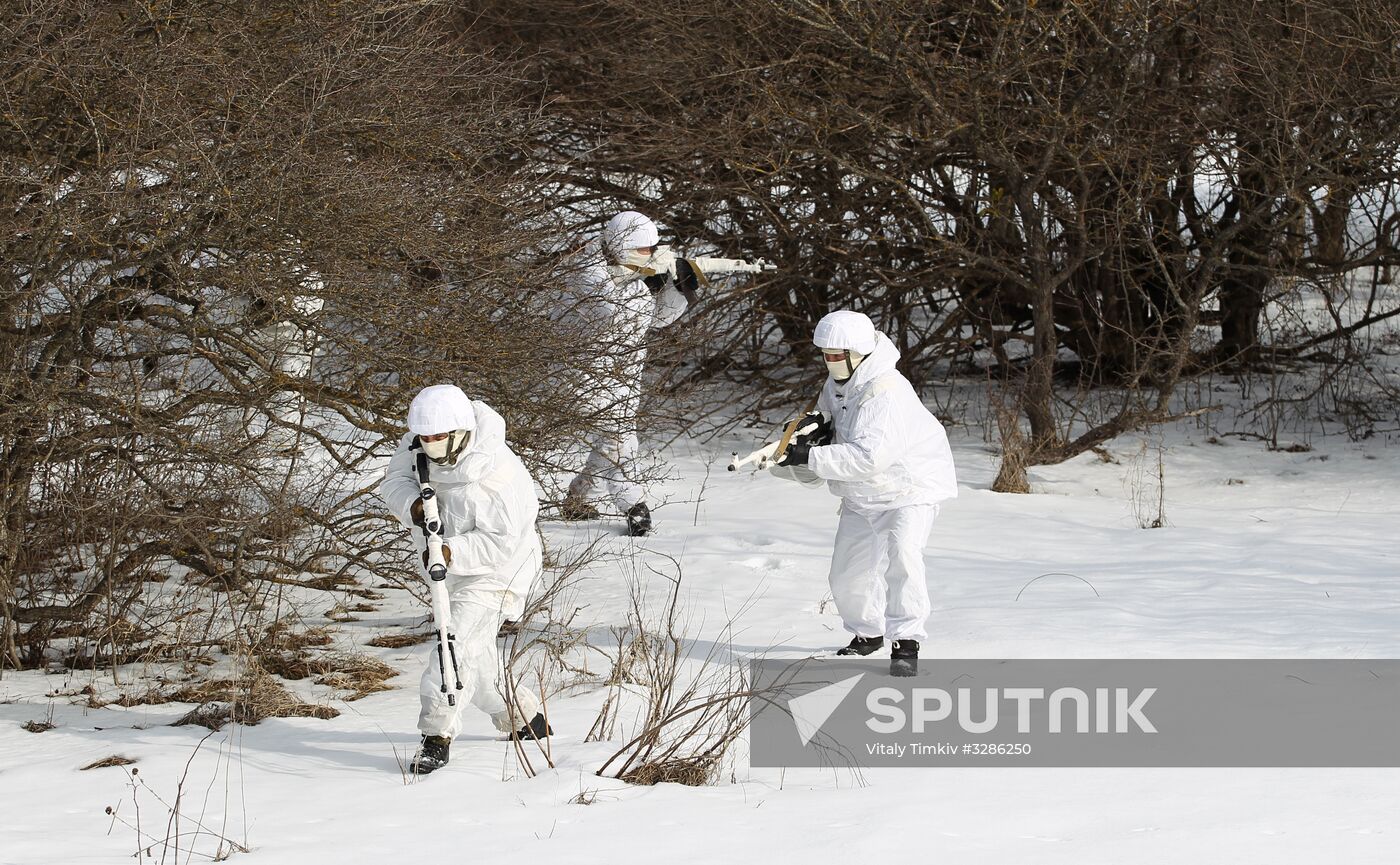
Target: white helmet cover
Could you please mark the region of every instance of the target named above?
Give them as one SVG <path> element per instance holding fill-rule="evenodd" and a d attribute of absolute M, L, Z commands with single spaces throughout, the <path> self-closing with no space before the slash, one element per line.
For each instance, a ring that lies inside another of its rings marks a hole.
<path fill-rule="evenodd" d="M 475 428 L 475 416 L 470 399 L 458 386 L 449 384 L 427 386 L 414 397 L 409 407 L 407 422 L 409 430 L 416 435 L 436 435 L 461 430 L 470 431 Z"/>
<path fill-rule="evenodd" d="M 869 317 L 861 313 L 850 310 L 839 310 L 828 314 L 819 321 L 814 331 L 813 342 L 820 349 L 842 349 L 863 355 L 868 355 L 874 351 L 877 343 L 875 326 Z"/>
<path fill-rule="evenodd" d="M 602 243 L 612 258 L 623 263 L 626 250 L 640 248 L 653 247 L 659 245 L 659 233 L 656 225 L 650 218 L 639 212 L 630 210 L 618 213 L 609 220 L 602 232 Z"/>
<path fill-rule="evenodd" d="M 830 375 L 838 383 L 848 380 L 865 357 L 873 352 L 877 343 L 875 328 L 872 321 L 864 314 L 848 310 L 841 310 L 827 314 L 819 321 L 814 332 L 813 343 L 826 353 L 839 353 L 843 356 L 834 361 L 828 356 L 823 359 Z"/>

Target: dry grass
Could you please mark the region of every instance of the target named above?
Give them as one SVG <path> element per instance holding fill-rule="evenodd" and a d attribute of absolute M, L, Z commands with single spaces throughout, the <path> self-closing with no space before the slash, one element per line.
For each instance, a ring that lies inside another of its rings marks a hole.
<path fill-rule="evenodd" d="M 394 649 L 405 648 L 431 640 L 434 636 L 434 632 L 416 632 L 399 634 L 385 635 L 371 639 L 366 644 L 372 647 Z"/>
<path fill-rule="evenodd" d="M 674 783 L 690 786 L 704 786 L 712 783 L 719 765 L 719 759 L 710 755 L 691 758 L 678 758 L 642 764 L 619 776 L 621 780 L 631 784 L 648 786 L 660 783 Z"/>
<path fill-rule="evenodd" d="M 84 771 L 92 769 L 121 766 L 134 764 L 137 760 L 120 755 L 113 755 L 108 757 L 95 761 L 80 768 Z"/>
<path fill-rule="evenodd" d="M 322 658 L 328 669 L 315 683 L 351 692 L 344 700 L 354 701 L 373 693 L 390 690 L 391 686 L 385 684 L 386 680 L 398 676 L 398 671 L 389 665 L 371 656 L 351 653 L 341 653 Z"/>
<path fill-rule="evenodd" d="M 269 626 L 247 647 L 225 646 L 224 650 L 229 654 L 248 654 L 262 670 L 290 680 L 298 680 L 327 671 L 306 650 L 330 645 L 333 640 L 332 632 L 326 626 L 301 627 L 302 622 L 293 616 L 279 620 Z"/>
<path fill-rule="evenodd" d="M 171 696 L 169 691 L 153 687 L 140 694 L 131 694 L 123 693 L 111 703 L 128 708 L 140 705 L 157 705 L 171 702 Z"/>
<path fill-rule="evenodd" d="M 296 681 L 315 675 L 322 675 L 332 670 L 324 657 L 314 657 L 304 652 L 281 652 L 279 653 L 262 653 L 257 656 L 258 665 L 265 671 L 290 681 Z"/>
<path fill-rule="evenodd" d="M 196 724 L 216 730 L 229 721 L 252 725 L 271 717 L 311 717 L 325 719 L 337 717 L 339 712 L 331 707 L 307 703 L 292 693 L 271 675 L 261 670 L 256 670 L 239 679 L 218 679 L 185 687 L 169 695 L 172 701 L 198 703 L 198 707 L 176 721 L 173 726 Z"/>
<path fill-rule="evenodd" d="M 125 707 L 182 702 L 195 703 L 197 707 L 174 722 L 174 726 L 196 724 L 216 730 L 231 721 L 253 725 L 268 717 L 313 717 L 325 719 L 336 718 L 340 712 L 328 706 L 305 702 L 287 689 L 279 679 L 298 680 L 316 676 L 315 682 L 347 693 L 339 697 L 349 702 L 391 688 L 385 681 L 399 674 L 397 670 L 372 656 L 349 652 L 308 652 L 307 647 L 321 647 L 333 642 L 330 632 L 322 626 L 293 632 L 280 623 L 267 630 L 258 644 L 249 649 L 251 672 L 238 678 L 222 678 L 179 685 L 152 686 L 141 692 L 124 693 L 111 703 Z M 90 687 L 75 694 L 88 696 L 88 704 L 102 705 Z M 39 733 L 48 728 L 32 721 L 24 728 Z"/>
<path fill-rule="evenodd" d="M 354 616 L 350 611 L 349 607 L 342 603 L 338 603 L 324 613 L 325 618 L 338 623 L 358 621 L 358 617 Z"/>
<path fill-rule="evenodd" d="M 317 680 L 317 684 L 329 686 L 349 693 L 341 698 L 347 702 L 356 701 L 368 695 L 394 689 L 381 679 L 367 679 L 357 678 L 350 674 L 337 672 L 325 675 Z"/>
<path fill-rule="evenodd" d="M 22 729 L 32 733 L 42 733 L 56 728 L 53 723 L 45 721 L 44 722 L 31 720 L 22 725 Z"/>
<path fill-rule="evenodd" d="M 269 649 L 294 651 L 312 647 L 328 646 L 333 640 L 331 631 L 323 626 L 314 626 L 298 631 L 292 630 L 291 623 L 283 620 L 268 628 L 261 643 Z"/>
<path fill-rule="evenodd" d="M 253 652 L 259 667 L 264 671 L 292 681 L 318 676 L 317 683 L 351 691 L 354 695 L 346 699 L 359 699 L 367 694 L 390 689 L 382 682 L 398 673 L 394 669 L 367 655 L 340 652 L 312 654 L 307 647 L 324 647 L 332 641 L 327 628 L 315 627 L 302 632 L 272 632 Z"/>

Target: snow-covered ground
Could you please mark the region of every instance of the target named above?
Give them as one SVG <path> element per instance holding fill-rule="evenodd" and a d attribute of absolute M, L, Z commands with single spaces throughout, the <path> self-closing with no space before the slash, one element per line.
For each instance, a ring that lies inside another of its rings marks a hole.
<path fill-rule="evenodd" d="M 252 848 L 233 859 L 264 863 L 455 862 L 878 862 L 1039 863 L 1386 862 L 1400 858 L 1400 770 L 1015 769 L 759 770 L 748 768 L 742 743 L 715 787 L 633 787 L 593 774 L 619 742 L 583 742 L 605 696 L 602 687 L 576 688 L 550 701 L 555 768 L 528 778 L 484 716 L 472 715 L 446 769 L 413 784 L 400 771 L 416 744 L 417 674 L 429 644 L 402 650 L 366 649 L 365 640 L 421 621 L 422 609 L 400 591 L 343 627 L 344 640 L 403 669 L 392 690 L 345 704 L 336 720 L 274 719 L 211 733 L 199 726 L 168 726 L 189 704 L 85 709 L 80 698 L 45 696 L 82 687 L 92 674 L 6 673 L 0 684 L 0 864 L 124 862 L 141 846 L 176 835 L 167 808 L 179 794 L 181 854 L 156 842 L 148 861 L 208 861 L 224 837 Z M 1400 547 L 1394 539 L 1400 504 L 1400 439 L 1384 432 L 1358 444 L 1337 435 L 1313 440 L 1311 452 L 1276 451 L 1248 438 L 1218 437 L 1185 425 L 1146 438 L 1124 437 L 1109 444 L 1114 463 L 1089 453 L 1065 465 L 1032 470 L 1036 495 L 990 493 L 995 458 L 978 438 L 954 430 L 962 495 L 944 507 L 926 551 L 934 612 L 925 657 L 1400 657 Z M 683 442 L 669 452 L 673 479 L 659 488 L 658 533 L 635 544 L 604 523 L 547 527 L 550 546 L 564 558 L 600 536 L 604 556 L 584 571 L 571 601 L 582 608 L 574 624 L 598 629 L 625 621 L 633 584 L 663 596 L 668 575 L 682 574 L 680 609 L 692 650 L 726 660 L 755 652 L 801 656 L 846 642 L 833 609 L 822 601 L 837 501 L 826 493 L 722 468 L 729 451 L 753 444 L 737 436 L 704 444 Z M 135 760 L 136 788 L 125 768 L 78 769 L 115 753 Z M 55 729 L 31 734 L 20 725 L 52 718 Z"/>

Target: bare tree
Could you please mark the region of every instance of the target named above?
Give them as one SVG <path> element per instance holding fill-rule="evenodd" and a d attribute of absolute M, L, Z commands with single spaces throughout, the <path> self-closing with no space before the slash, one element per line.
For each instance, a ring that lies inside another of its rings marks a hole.
<path fill-rule="evenodd" d="M 376 12 L 372 3 L 157 4 L 36 0 L 0 12 L 0 287 L 0 497 L 0 664 L 34 666 L 61 637 L 107 644 L 113 662 L 170 644 L 159 626 L 171 618 L 169 595 L 149 588 L 172 577 L 230 593 L 268 582 L 325 588 L 351 584 L 363 568 L 390 576 L 408 571 L 388 544 L 396 534 L 366 494 L 370 461 L 397 438 L 407 397 L 422 384 L 454 380 L 504 409 L 530 455 L 546 453 L 534 436 L 548 423 L 566 429 L 574 422 L 568 394 L 547 389 L 549 364 L 568 349 L 526 300 L 551 274 L 521 253 L 545 239 L 537 181 L 519 146 L 539 114 L 513 97 L 511 70 L 466 48 L 437 11 Z"/>
<path fill-rule="evenodd" d="M 779 277 L 710 305 L 702 358 L 681 370 L 687 377 L 754 381 L 765 404 L 811 387 L 805 342 L 816 317 L 842 305 L 864 310 L 896 338 L 904 370 L 917 384 L 937 371 L 974 369 L 990 377 L 1020 420 L 1006 446 L 1021 443 L 999 487 L 1024 488 L 1024 467 L 1067 459 L 1126 430 L 1164 420 L 1180 380 L 1222 364 L 1248 367 L 1284 347 L 1260 344 L 1259 321 L 1279 277 L 1325 280 L 1393 260 L 1397 160 L 1395 11 L 1388 3 L 1206 2 L 985 4 L 971 1 L 858 3 L 778 0 L 655 8 L 627 0 L 577 7 L 548 0 L 505 3 L 469 2 L 472 38 L 521 56 L 549 110 L 540 151 L 570 179 L 568 205 L 582 212 L 610 201 L 649 202 L 686 238 L 766 250 L 781 264 Z M 1377 229 L 1371 237 L 1341 236 L 1363 200 Z M 1059 398 L 1060 383 L 1100 388 L 1099 407 Z"/>

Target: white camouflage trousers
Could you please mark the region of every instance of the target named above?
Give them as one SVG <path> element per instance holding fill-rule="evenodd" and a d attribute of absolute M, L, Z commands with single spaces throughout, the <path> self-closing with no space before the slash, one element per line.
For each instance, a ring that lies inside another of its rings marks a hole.
<path fill-rule="evenodd" d="M 453 738 L 460 732 L 462 710 L 467 703 L 490 715 L 497 730 L 510 733 L 529 722 L 539 710 L 539 702 L 534 693 L 523 686 L 514 690 L 515 708 L 512 714 L 505 698 L 504 678 L 496 636 L 502 621 L 514 612 L 518 615 L 519 601 L 511 592 L 476 588 L 462 580 L 448 576 L 451 626 L 463 689 L 455 692 L 457 705 L 451 706 L 442 690 L 436 639 L 430 641 L 430 651 L 420 683 L 421 708 L 418 726 L 421 734 Z M 455 684 L 449 671 L 449 689 Z"/>
<path fill-rule="evenodd" d="M 892 640 L 911 639 L 921 641 L 927 639 L 926 622 L 930 612 L 923 549 L 939 509 L 937 505 L 912 505 L 884 511 L 861 511 L 843 504 L 837 532 L 829 578 L 830 587 L 845 629 L 854 635 L 867 638 L 882 636 Z"/>
<path fill-rule="evenodd" d="M 623 513 L 645 498 L 643 488 L 635 482 L 637 453 L 639 449 L 639 440 L 635 431 L 617 434 L 605 433 L 595 439 L 583 469 L 569 484 L 569 494 L 585 501 L 590 499 L 596 487 L 601 486 L 603 494 Z"/>

